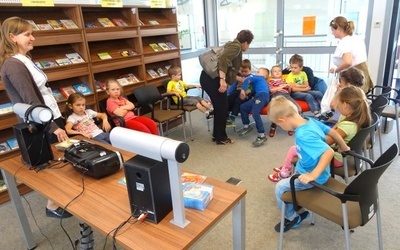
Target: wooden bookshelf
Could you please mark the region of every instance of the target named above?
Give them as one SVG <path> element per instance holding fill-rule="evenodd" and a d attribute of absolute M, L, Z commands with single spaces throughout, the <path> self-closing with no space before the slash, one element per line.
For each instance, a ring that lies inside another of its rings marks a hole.
<path fill-rule="evenodd" d="M 51 88 L 55 89 L 83 82 L 87 84 L 93 93 L 86 96 L 87 104 L 98 111 L 98 101 L 108 97 L 104 90 L 96 91 L 95 80 L 104 81 L 108 78 L 116 78 L 128 74 L 133 74 L 138 78 L 138 82 L 123 86 L 125 94 L 130 95 L 135 88 L 149 84 L 160 86 L 168 76 L 160 76 L 152 79 L 147 73 L 147 69 L 163 68 L 166 73 L 166 66 L 174 65 L 181 66 L 177 22 L 176 8 L 153 8 L 137 6 L 124 6 L 120 8 L 104 8 L 99 5 L 67 5 L 57 4 L 53 7 L 24 7 L 20 4 L 0 4 L 0 24 L 9 17 L 18 16 L 28 20 L 32 20 L 37 24 L 45 24 L 49 20 L 71 19 L 78 28 L 65 29 L 39 30 L 34 31 L 35 40 L 34 44 L 35 48 L 31 51 L 32 60 L 39 63 L 64 58 L 66 53 L 78 53 L 84 62 L 46 68 L 42 68 L 47 76 Z M 0 143 L 14 136 L 12 128 L 17 122 L 16 116 L 12 113 L 0 115 Z M 170 42 L 177 48 L 158 52 L 154 52 L 148 44 Z M 0 104 L 10 102 L 5 92 L 3 84 L 0 78 Z M 0 161 L 20 153 L 17 149 L 0 154 Z M 112 27 L 103 27 L 98 18 L 107 18 L 116 25 Z M 0 204 L 8 200 L 8 193 L 3 191 L 0 195 Z M 97 55 L 102 52 L 108 52 L 112 58 L 103 60 Z M 121 51 L 135 51 L 135 54 L 125 56 L 121 55 Z M 62 112 L 65 107 L 65 101 L 59 101 L 59 107 Z M 126 25 L 118 26 L 114 20 L 122 20 Z M 22 193 L 28 191 L 24 186 L 20 185 Z M 96 27 L 86 27 L 91 24 Z M 142 26 L 139 20 L 145 23 Z"/>

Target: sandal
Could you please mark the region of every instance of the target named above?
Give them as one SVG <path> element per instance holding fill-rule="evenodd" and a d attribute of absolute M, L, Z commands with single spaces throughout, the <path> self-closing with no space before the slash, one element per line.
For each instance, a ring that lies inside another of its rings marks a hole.
<path fill-rule="evenodd" d="M 274 137 L 276 129 L 276 126 L 271 126 L 269 133 L 269 137 Z"/>
<path fill-rule="evenodd" d="M 219 145 L 234 144 L 235 141 L 233 139 L 227 138 L 227 139 L 219 141 L 216 141 L 216 144 Z"/>
<path fill-rule="evenodd" d="M 294 134 L 294 131 L 288 131 L 288 135 L 291 136 L 295 135 Z"/>

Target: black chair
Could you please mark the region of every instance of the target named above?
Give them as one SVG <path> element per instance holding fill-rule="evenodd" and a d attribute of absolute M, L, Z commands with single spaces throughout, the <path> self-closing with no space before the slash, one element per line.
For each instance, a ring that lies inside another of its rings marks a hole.
<path fill-rule="evenodd" d="M 109 113 L 108 113 L 106 108 L 107 106 L 107 98 L 99 101 L 99 106 L 100 112 L 107 114 L 107 117 L 110 124 L 112 128 L 116 127 L 117 126 L 125 127 L 125 121 L 123 117 L 119 116 L 111 117 Z M 119 124 L 117 124 L 116 125 L 115 120 L 117 120 Z"/>
<path fill-rule="evenodd" d="M 386 106 L 381 115 L 385 120 L 385 125 L 386 125 L 388 117 L 396 121 L 397 144 L 399 147 L 400 145 L 400 127 L 399 122 L 400 112 L 399 108 L 400 102 L 400 89 L 394 89 L 393 87 L 392 91 L 392 95 L 389 99 L 390 103 L 388 106 Z M 381 132 L 380 130 L 379 133 Z"/>
<path fill-rule="evenodd" d="M 294 186 L 295 179 L 300 175 L 298 173 L 290 178 L 291 191 L 285 192 L 282 196 L 282 200 L 286 203 L 293 203 L 294 208 L 297 212 L 302 208 L 306 209 L 327 219 L 341 226 L 345 234 L 346 249 L 350 249 L 350 243 L 349 234 L 350 230 L 360 226 L 364 226 L 376 214 L 379 249 L 383 249 L 379 203 L 378 194 L 378 182 L 380 177 L 394 160 L 398 153 L 398 148 L 395 143 L 374 162 L 371 160 L 353 152 L 348 152 L 348 154 L 358 158 L 371 165 L 371 168 L 365 170 L 356 177 L 351 183 L 347 185 L 331 177 L 323 186 L 314 182 L 309 182 L 315 187 L 310 189 L 299 191 L 295 191 Z M 281 222 L 279 242 L 279 249 L 282 249 L 283 245 L 285 204 L 281 212 Z M 311 226 L 314 225 L 314 215 L 313 213 Z"/>
<path fill-rule="evenodd" d="M 365 144 L 366 140 L 375 129 L 379 121 L 379 117 L 375 113 L 371 113 L 371 125 L 365 128 L 360 129 L 357 133 L 347 144 L 353 152 L 361 155 L 363 152 L 364 147 L 365 149 Z M 347 184 L 349 181 L 349 177 L 355 176 L 362 171 L 362 165 L 360 160 L 354 157 L 350 156 L 344 156 L 343 167 L 333 167 L 333 164 L 331 164 L 331 170 L 332 176 L 337 175 L 341 176 Z"/>
<path fill-rule="evenodd" d="M 165 131 L 169 131 L 168 127 L 169 123 L 179 118 L 182 120 L 182 126 L 184 138 L 184 141 L 186 141 L 185 120 L 184 115 L 186 111 L 180 110 L 173 110 L 166 107 L 168 109 L 163 109 L 162 104 L 160 108 L 156 108 L 157 105 L 165 100 L 158 89 L 155 85 L 146 85 L 133 90 L 133 93 L 138 103 L 139 113 L 142 108 L 149 108 L 150 112 L 144 115 L 152 119 L 159 124 L 159 130 L 162 137 L 164 134 L 164 125 L 165 127 Z"/>
<path fill-rule="evenodd" d="M 375 158 L 373 150 L 373 147 L 375 143 L 375 132 L 378 131 L 378 137 L 380 148 L 380 153 L 381 155 L 383 151 L 382 147 L 382 143 L 381 134 L 379 133 L 380 127 L 380 118 L 382 113 L 384 109 L 389 103 L 388 97 L 386 92 L 385 94 L 379 95 L 374 98 L 370 104 L 370 108 L 371 112 L 376 113 L 378 116 L 378 122 L 376 127 L 375 130 L 371 131 L 370 137 L 367 140 L 366 146 L 366 150 L 368 150 L 372 160 L 376 159 Z"/>

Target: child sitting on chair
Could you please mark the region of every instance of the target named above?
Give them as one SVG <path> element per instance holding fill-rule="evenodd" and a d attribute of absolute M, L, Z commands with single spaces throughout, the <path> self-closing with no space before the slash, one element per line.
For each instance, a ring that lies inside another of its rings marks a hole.
<path fill-rule="evenodd" d="M 213 114 L 213 109 L 211 104 L 202 98 L 197 96 L 188 96 L 186 90 L 188 88 L 201 88 L 197 85 L 190 85 L 181 80 L 182 72 L 180 67 L 176 66 L 171 66 L 168 71 L 169 75 L 172 79 L 168 82 L 166 94 L 174 94 L 173 99 L 176 105 L 182 97 L 183 105 L 196 106 L 200 111 L 206 114 L 206 118 L 208 119 L 212 118 Z"/>
<path fill-rule="evenodd" d="M 87 138 L 95 140 L 101 142 L 111 144 L 108 131 L 110 131 L 111 127 L 108 121 L 106 113 L 99 113 L 90 109 L 86 109 L 86 101 L 84 96 L 80 93 L 73 93 L 68 97 L 67 104 L 65 109 L 65 113 L 67 120 L 65 127 L 66 132 L 71 135 L 82 135 Z M 96 125 L 93 118 L 100 118 L 102 121 L 102 128 L 107 132 L 105 132 Z"/>

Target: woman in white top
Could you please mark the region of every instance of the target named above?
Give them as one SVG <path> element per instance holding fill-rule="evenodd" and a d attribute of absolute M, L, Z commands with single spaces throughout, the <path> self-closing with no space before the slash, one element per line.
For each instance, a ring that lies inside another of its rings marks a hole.
<path fill-rule="evenodd" d="M 355 27 L 353 21 L 348 21 L 345 17 L 339 16 L 335 18 L 330 22 L 331 31 L 334 37 L 340 39 L 340 40 L 333 55 L 333 63 L 337 68 L 330 68 L 330 73 L 340 72 L 353 66 L 361 70 L 364 74 L 365 83 L 363 87 L 364 92 L 368 92 L 369 89 L 373 87 L 373 83 L 370 77 L 370 74 L 368 69 L 366 47 L 364 41 L 360 37 L 353 35 Z"/>

